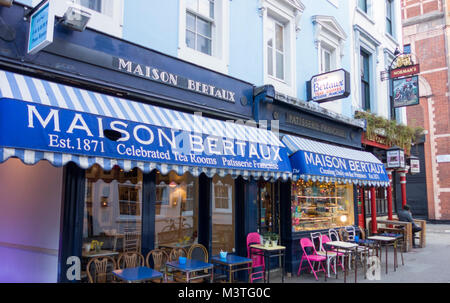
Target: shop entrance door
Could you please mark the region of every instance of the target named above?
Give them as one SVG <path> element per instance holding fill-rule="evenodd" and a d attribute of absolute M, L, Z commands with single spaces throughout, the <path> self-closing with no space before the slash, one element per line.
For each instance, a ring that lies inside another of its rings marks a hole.
<path fill-rule="evenodd" d="M 275 233 L 280 236 L 280 213 L 279 194 L 278 183 L 273 183 L 261 181 L 258 184 L 258 232 L 262 235 L 268 232 Z"/>

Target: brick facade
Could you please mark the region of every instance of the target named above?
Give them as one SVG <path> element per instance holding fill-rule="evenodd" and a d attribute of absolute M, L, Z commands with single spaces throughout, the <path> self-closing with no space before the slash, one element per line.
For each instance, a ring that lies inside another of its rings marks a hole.
<path fill-rule="evenodd" d="M 427 132 L 425 147 L 426 177 L 428 196 L 428 210 L 430 219 L 441 220 L 450 220 L 450 164 L 445 156 L 450 154 L 450 123 L 449 88 L 448 84 L 449 76 L 449 50 L 450 32 L 446 29 L 450 23 L 450 18 L 448 17 L 450 0 L 400 0 L 402 5 L 403 31 L 403 41 L 405 45 L 410 44 L 412 53 L 417 56 L 421 66 L 420 92 L 422 97 L 419 105 L 408 107 L 407 112 L 408 124 L 414 126 L 423 126 Z"/>

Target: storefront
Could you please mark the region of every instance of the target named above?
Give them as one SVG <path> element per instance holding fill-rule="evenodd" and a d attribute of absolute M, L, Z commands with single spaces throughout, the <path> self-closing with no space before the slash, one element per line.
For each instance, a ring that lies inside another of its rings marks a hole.
<path fill-rule="evenodd" d="M 116 254 L 135 249 L 145 255 L 152 249 L 160 247 L 183 246 L 200 243 L 206 246 L 210 255 L 224 250 L 246 256 L 246 235 L 250 232 L 274 226 L 279 184 L 291 178 L 290 162 L 284 145 L 275 133 L 244 123 L 252 118 L 253 85 L 245 82 L 88 29 L 83 32 L 69 32 L 56 24 L 54 42 L 36 55 L 26 54 L 26 34 L 16 35 L 13 41 L 0 40 L 0 176 L 1 210 L 0 231 L 1 281 L 34 282 L 67 281 L 67 270 L 75 263 L 67 262 L 73 256 L 83 259 L 85 247 L 99 242 L 103 250 Z M 29 23 L 23 19 L 24 8 L 16 4 L 0 13 L 7 24 L 14 24 L 16 33 L 27 33 Z M 266 205 L 263 212 L 256 205 Z"/>

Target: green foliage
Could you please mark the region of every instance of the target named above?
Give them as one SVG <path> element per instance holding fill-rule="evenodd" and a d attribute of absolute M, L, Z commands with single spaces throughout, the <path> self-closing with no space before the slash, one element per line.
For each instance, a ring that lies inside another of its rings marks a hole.
<path fill-rule="evenodd" d="M 412 144 L 417 142 L 419 138 L 423 133 L 424 129 L 421 127 L 412 127 L 400 124 L 399 124 L 394 120 L 389 120 L 368 112 L 355 112 L 355 119 L 363 119 L 367 121 L 366 139 L 373 140 L 376 138 L 383 138 L 385 145 L 392 146 L 396 145 L 405 149 L 406 153 L 410 153 Z"/>

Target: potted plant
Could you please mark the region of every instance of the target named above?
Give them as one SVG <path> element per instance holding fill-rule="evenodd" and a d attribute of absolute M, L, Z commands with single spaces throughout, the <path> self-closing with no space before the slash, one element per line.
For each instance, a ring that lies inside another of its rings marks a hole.
<path fill-rule="evenodd" d="M 278 245 L 279 235 L 276 233 L 271 233 L 271 237 L 272 247 L 276 247 Z"/>
<path fill-rule="evenodd" d="M 263 233 L 263 237 L 264 245 L 265 247 L 269 247 L 270 245 L 271 238 L 270 233 L 265 233 L 264 235 Z"/>

